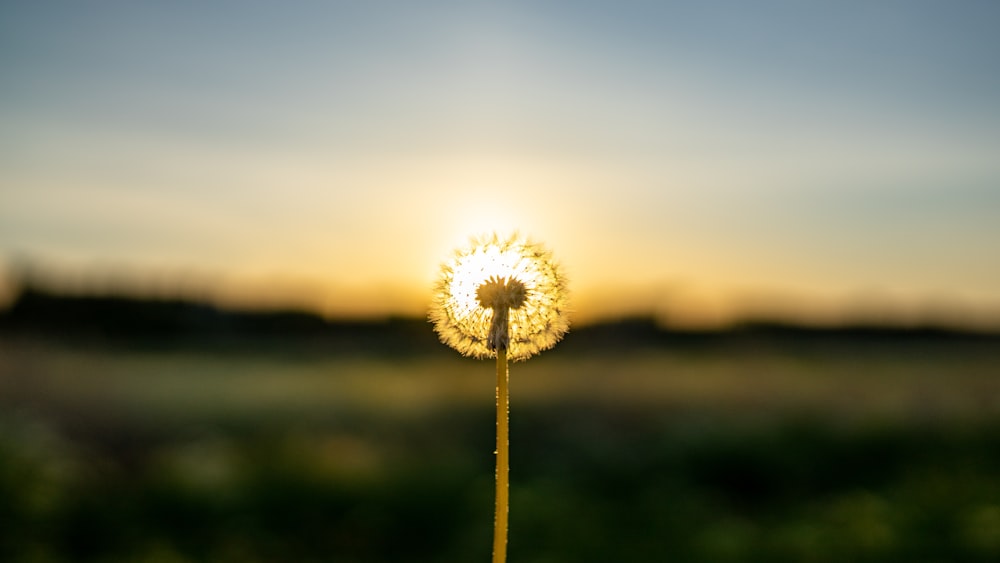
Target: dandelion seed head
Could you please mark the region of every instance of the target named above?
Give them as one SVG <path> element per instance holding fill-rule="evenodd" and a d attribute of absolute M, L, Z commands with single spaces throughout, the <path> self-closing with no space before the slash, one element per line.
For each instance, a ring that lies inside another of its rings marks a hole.
<path fill-rule="evenodd" d="M 495 357 L 497 345 L 505 345 L 509 360 L 522 360 L 554 346 L 568 329 L 566 280 L 560 268 L 545 247 L 515 234 L 507 237 L 494 235 L 473 239 L 468 247 L 459 250 L 441 266 L 441 272 L 434 289 L 434 295 L 429 316 L 442 342 L 454 348 L 464 355 L 480 358 Z M 506 312 L 508 329 L 506 342 L 498 342 L 495 333 L 491 336 L 495 315 L 500 322 Z"/>

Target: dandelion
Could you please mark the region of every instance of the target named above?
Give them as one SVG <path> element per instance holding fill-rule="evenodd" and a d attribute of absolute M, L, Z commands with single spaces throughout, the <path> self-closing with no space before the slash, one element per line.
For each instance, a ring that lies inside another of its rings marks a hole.
<path fill-rule="evenodd" d="M 430 317 L 442 341 L 464 355 L 479 358 L 496 357 L 498 348 L 505 348 L 508 359 L 515 361 L 523 360 L 555 345 L 568 329 L 566 280 L 547 248 L 516 235 L 505 238 L 494 235 L 474 240 L 470 247 L 456 252 L 452 259 L 442 265 L 441 274 L 436 286 Z M 501 335 L 505 319 L 507 323 L 507 336 Z"/>
<path fill-rule="evenodd" d="M 493 563 L 503 563 L 506 558 L 508 503 L 509 442 L 508 435 L 509 404 L 507 360 L 524 360 L 555 345 L 568 329 L 566 279 L 546 248 L 515 234 L 505 238 L 494 235 L 473 240 L 470 247 L 457 251 L 451 259 L 442 265 L 429 316 L 441 340 L 464 355 L 479 358 L 496 358 L 497 394 L 496 505 L 493 556 Z"/>

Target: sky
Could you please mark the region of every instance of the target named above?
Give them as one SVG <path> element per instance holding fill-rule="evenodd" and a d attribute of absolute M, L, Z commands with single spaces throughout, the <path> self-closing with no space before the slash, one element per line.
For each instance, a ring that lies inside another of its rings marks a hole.
<path fill-rule="evenodd" d="M 305 306 L 330 315 L 424 314 L 439 264 L 474 234 L 516 230 L 548 245 L 572 281 L 574 316 L 582 321 L 648 312 L 675 324 L 712 325 L 743 317 L 789 315 L 824 323 L 859 315 L 914 322 L 935 316 L 1000 327 L 1000 33 L 1000 3 L 992 1 L 686 2 L 381 2 L 50 2 L 0 2 L 0 255 L 7 265 L 40 264 L 75 280 L 109 272 L 147 284 L 197 285 L 224 304 Z"/>

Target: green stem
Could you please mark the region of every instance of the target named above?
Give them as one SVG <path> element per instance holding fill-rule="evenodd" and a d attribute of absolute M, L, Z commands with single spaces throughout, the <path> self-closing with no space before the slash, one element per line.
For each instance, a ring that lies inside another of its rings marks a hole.
<path fill-rule="evenodd" d="M 506 559 L 507 537 L 508 530 L 509 480 L 509 393 L 508 388 L 509 378 L 507 364 L 507 353 L 506 346 L 498 346 L 496 368 L 497 377 L 496 400 L 497 433 L 496 438 L 496 496 L 493 559 L 493 563 L 505 563 Z"/>

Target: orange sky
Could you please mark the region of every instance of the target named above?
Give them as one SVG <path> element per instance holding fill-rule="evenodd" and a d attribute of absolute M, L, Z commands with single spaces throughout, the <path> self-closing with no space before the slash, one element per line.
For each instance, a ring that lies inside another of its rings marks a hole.
<path fill-rule="evenodd" d="M 1000 50 L 992 25 L 999 9 L 988 3 L 955 7 L 863 2 L 821 6 L 769 2 L 755 8 L 617 3 L 454 3 L 246 8 L 222 3 L 216 6 L 70 6 L 56 14 L 30 3 L 0 7 L 1 67 L 8 88 L 0 104 L 0 257 L 31 260 L 67 271 L 130 271 L 146 279 L 199 280 L 226 303 L 289 302 L 339 315 L 422 314 L 439 262 L 471 235 L 513 228 L 546 242 L 570 274 L 578 320 L 648 311 L 687 324 L 709 324 L 760 312 L 831 320 L 863 314 L 909 320 L 946 314 L 981 323 L 1000 322 L 1000 158 L 1000 79 L 991 69 Z"/>

